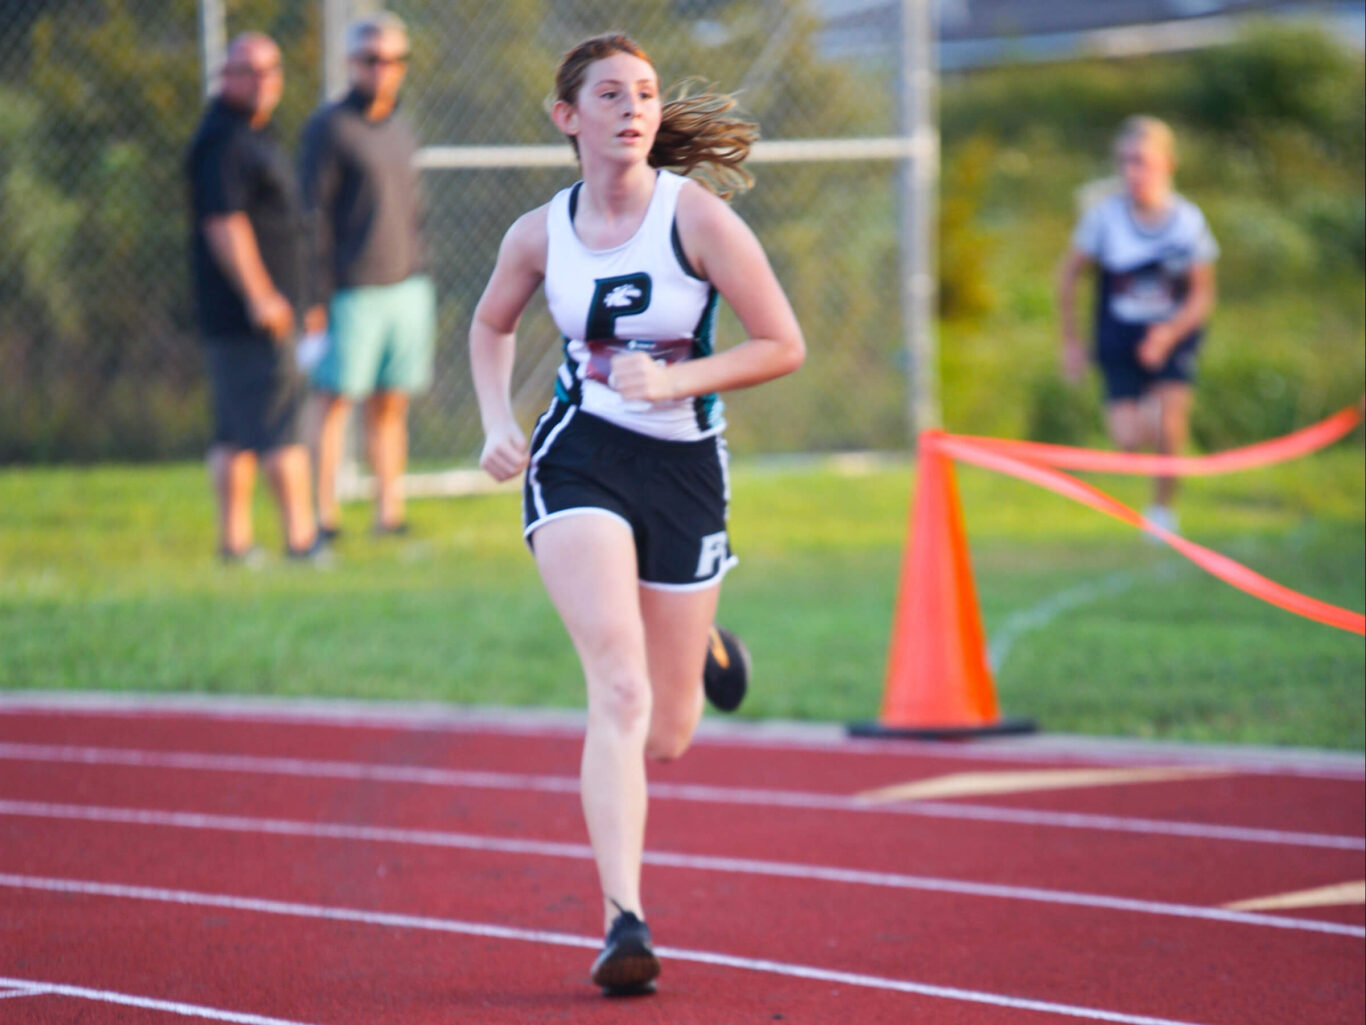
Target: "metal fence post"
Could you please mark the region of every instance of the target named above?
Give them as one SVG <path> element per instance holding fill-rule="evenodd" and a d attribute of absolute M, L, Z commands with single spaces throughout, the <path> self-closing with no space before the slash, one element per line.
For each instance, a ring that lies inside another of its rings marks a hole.
<path fill-rule="evenodd" d="M 901 0 L 900 122 L 902 134 L 911 142 L 912 156 L 901 165 L 901 226 L 902 296 L 908 376 L 907 411 L 912 445 L 920 430 L 941 425 L 936 324 L 936 230 L 939 151 L 935 97 L 937 82 L 935 42 L 934 0 Z"/>
<path fill-rule="evenodd" d="M 225 59 L 225 19 L 223 0 L 198 0 L 198 29 L 201 64 L 201 83 L 203 95 L 207 97 L 212 94 L 220 70 Z"/>
<path fill-rule="evenodd" d="M 321 0 L 323 25 L 322 30 L 322 58 L 321 79 L 323 100 L 335 98 L 345 90 L 347 85 L 346 70 L 345 38 L 346 28 L 352 20 L 374 12 L 381 6 L 376 0 Z"/>

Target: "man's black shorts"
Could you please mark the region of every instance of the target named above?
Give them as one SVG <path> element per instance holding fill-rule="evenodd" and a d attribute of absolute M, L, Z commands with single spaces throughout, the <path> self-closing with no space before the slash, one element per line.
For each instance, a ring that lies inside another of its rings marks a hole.
<path fill-rule="evenodd" d="M 1138 361 L 1137 350 L 1146 332 L 1146 325 L 1124 325 L 1124 330 L 1116 330 L 1101 338 L 1097 346 L 1095 356 L 1104 377 L 1107 401 L 1135 400 L 1140 398 L 1154 385 L 1160 382 L 1194 383 L 1203 330 L 1197 329 L 1177 344 L 1161 367 L 1151 371 Z"/>
<path fill-rule="evenodd" d="M 303 396 L 303 382 L 293 366 L 292 347 L 275 345 L 269 339 L 254 337 L 208 339 L 205 345 L 209 374 L 214 425 L 213 444 L 264 453 L 297 442 L 297 419 Z"/>
<path fill-rule="evenodd" d="M 534 532 L 547 522 L 571 515 L 606 514 L 621 520 L 632 530 L 636 548 L 638 576 L 642 585 L 664 590 L 689 591 L 716 585 L 736 561 L 730 552 L 726 524 L 729 484 L 725 442 L 719 435 L 701 440 L 677 442 L 656 439 L 611 423 L 557 400 L 538 422 L 531 441 L 531 459 L 524 488 L 524 537 L 534 546 Z"/>

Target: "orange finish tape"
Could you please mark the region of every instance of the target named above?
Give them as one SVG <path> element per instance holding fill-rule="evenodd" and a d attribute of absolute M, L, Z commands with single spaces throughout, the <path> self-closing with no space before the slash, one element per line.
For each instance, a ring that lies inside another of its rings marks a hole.
<path fill-rule="evenodd" d="M 1005 451 L 997 444 L 983 444 L 980 440 L 928 430 L 922 439 L 956 460 L 1009 475 L 1058 493 L 1147 532 L 1167 543 L 1203 569 L 1234 587 L 1287 611 L 1357 634 L 1366 634 L 1366 616 L 1315 599 L 1289 589 L 1222 555 L 1153 524 L 1136 511 L 1090 485 L 1050 467 L 1027 461 Z M 1360 415 L 1354 407 L 1350 412 Z"/>
<path fill-rule="evenodd" d="M 1320 422 L 1281 437 L 1243 447 L 1203 456 L 1171 456 L 1110 452 L 1034 442 L 955 434 L 957 439 L 1033 462 L 1064 469 L 1123 474 L 1182 476 L 1219 474 L 1266 466 L 1306 455 L 1328 446 L 1351 432 L 1361 420 L 1363 402 L 1359 401 Z"/>

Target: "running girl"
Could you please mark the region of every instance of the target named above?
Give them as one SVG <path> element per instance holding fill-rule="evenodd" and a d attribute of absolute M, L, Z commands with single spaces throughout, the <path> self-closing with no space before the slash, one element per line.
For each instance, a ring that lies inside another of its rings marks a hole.
<path fill-rule="evenodd" d="M 606 940 L 591 979 L 608 994 L 651 992 L 659 971 L 639 892 L 646 809 L 645 757 L 670 760 L 686 751 L 703 710 L 703 673 L 723 576 L 733 563 L 726 532 L 727 471 L 720 392 L 758 384 L 798 369 L 806 351 L 796 318 L 754 234 L 716 193 L 667 169 L 699 171 L 723 193 L 751 183 L 741 166 L 757 131 L 733 115 L 731 98 L 707 93 L 662 103 L 657 73 L 645 53 L 625 35 L 589 38 L 566 54 L 558 68 L 552 118 L 577 153 L 583 179 L 514 222 L 500 246 L 496 266 L 474 313 L 470 336 L 472 371 L 486 437 L 480 465 L 499 481 L 525 470 L 525 534 L 548 592 L 580 657 L 587 685 L 588 717 L 581 767 L 582 803 L 604 901 Z M 512 410 L 509 391 L 517 322 L 537 287 L 542 285 L 566 349 L 552 401 L 527 443 Z M 718 293 L 734 308 L 748 340 L 716 353 L 713 328 Z"/>
<path fill-rule="evenodd" d="M 1108 425 L 1115 445 L 1126 451 L 1155 447 L 1162 454 L 1180 453 L 1187 439 L 1195 366 L 1204 326 L 1215 304 L 1214 262 L 1219 250 L 1198 207 L 1172 191 L 1176 159 L 1173 132 L 1163 121 L 1141 116 L 1126 120 L 1114 144 L 1124 189 L 1092 206 L 1083 213 L 1060 271 L 1059 300 L 1063 333 L 1063 368 L 1070 381 L 1080 380 L 1086 357 L 1075 326 L 1074 301 L 1077 276 L 1089 265 L 1098 269 L 1094 351 L 1105 380 Z M 1153 503 L 1146 513 L 1147 519 L 1175 532 L 1178 523 L 1172 505 L 1176 490 L 1176 477 L 1156 478 Z"/>

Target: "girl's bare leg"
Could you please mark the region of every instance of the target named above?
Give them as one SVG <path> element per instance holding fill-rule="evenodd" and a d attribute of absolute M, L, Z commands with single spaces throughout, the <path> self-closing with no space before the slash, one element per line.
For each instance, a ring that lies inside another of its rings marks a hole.
<path fill-rule="evenodd" d="M 609 926 L 619 907 L 645 917 L 639 891 L 647 803 L 644 753 L 651 720 L 651 693 L 644 626 L 641 613 L 634 542 L 630 528 L 621 520 L 608 514 L 584 513 L 564 517 L 541 526 L 533 535 L 535 554 L 545 586 L 567 629 L 582 664 L 587 687 L 588 717 L 581 767 L 582 804 L 604 898 L 604 917 Z"/>
<path fill-rule="evenodd" d="M 1166 455 L 1179 455 L 1184 451 L 1188 438 L 1190 413 L 1193 400 L 1193 390 L 1188 383 L 1169 381 L 1159 384 L 1155 389 L 1155 395 L 1158 406 L 1158 432 L 1157 452 Z M 1170 507 L 1174 501 L 1178 487 L 1178 478 L 1171 476 L 1162 476 L 1154 479 L 1154 503 L 1162 507 Z"/>
<path fill-rule="evenodd" d="M 714 620 L 720 593 L 720 584 L 718 580 L 715 585 L 701 590 L 681 592 L 640 586 L 640 606 L 644 622 L 649 670 L 653 701 L 646 751 L 654 759 L 671 760 L 682 755 L 689 745 L 705 707 L 702 680 L 707 648 L 708 631 Z"/>

